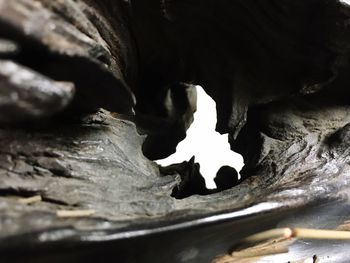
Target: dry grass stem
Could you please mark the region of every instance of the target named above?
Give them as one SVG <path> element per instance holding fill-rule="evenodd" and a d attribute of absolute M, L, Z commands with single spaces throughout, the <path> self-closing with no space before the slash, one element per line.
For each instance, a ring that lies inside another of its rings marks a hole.
<path fill-rule="evenodd" d="M 89 217 L 95 214 L 97 212 L 93 210 L 57 210 L 56 213 L 57 217 L 62 218 L 72 218 L 85 217 Z"/>
<path fill-rule="evenodd" d="M 42 197 L 40 195 L 36 195 L 38 196 L 35 196 L 27 198 L 22 198 L 18 199 L 18 202 L 22 204 L 26 204 L 26 205 L 35 203 L 40 202 L 42 201 Z"/>

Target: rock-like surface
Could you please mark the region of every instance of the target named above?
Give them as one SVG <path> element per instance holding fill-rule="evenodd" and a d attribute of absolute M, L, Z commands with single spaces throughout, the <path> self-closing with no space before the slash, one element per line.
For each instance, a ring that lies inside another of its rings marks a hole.
<path fill-rule="evenodd" d="M 137 134 L 135 125 L 127 121 L 115 119 L 106 113 L 101 113 L 85 120 L 84 125 L 69 124 L 62 127 L 33 128 L 25 131 L 18 129 L 1 129 L 1 179 L 0 190 L 2 198 L 1 215 L 1 237 L 33 231 L 42 230 L 48 227 L 53 227 L 68 223 L 57 218 L 55 210 L 64 209 L 93 209 L 97 211 L 96 218 L 115 220 L 133 219 L 139 217 L 155 216 L 166 213 L 172 209 L 173 203 L 169 193 L 171 189 L 171 180 L 166 177 L 160 177 L 157 166 L 143 157 L 141 149 L 143 139 Z M 27 197 L 32 195 L 41 195 L 44 202 L 30 206 L 23 206 L 16 202 L 17 197 Z"/>
<path fill-rule="evenodd" d="M 169 217 L 185 219 L 191 215 L 203 216 L 222 211 L 236 209 L 266 201 L 278 203 L 283 206 L 304 205 L 321 198 L 337 197 L 347 189 L 348 175 L 347 171 L 348 161 L 347 148 L 322 143 L 330 136 L 341 133 L 350 121 L 347 107 L 329 106 L 316 115 L 313 107 L 301 111 L 294 107 L 286 108 L 270 115 L 273 124 L 275 135 L 266 130 L 258 132 L 263 143 L 259 145 L 262 149 L 258 159 L 257 175 L 249 178 L 236 187 L 220 193 L 206 196 L 194 196 L 181 200 L 176 200 L 170 196 L 179 179 L 176 175 L 160 176 L 157 165 L 143 157 L 141 149 L 143 139 L 137 134 L 135 125 L 130 122 L 115 118 L 106 112 L 101 112 L 85 119 L 82 124 L 67 124 L 60 126 L 38 127 L 30 129 L 1 128 L 1 179 L 0 183 L 1 195 L 1 237 L 23 234 L 28 231 L 45 230 L 64 225 L 91 230 L 98 226 L 99 221 L 110 220 L 112 229 L 117 222 L 129 225 L 137 224 L 138 220 L 155 220 L 160 223 Z M 61 209 L 96 209 L 95 219 L 88 218 L 65 221 L 58 219 L 55 212 Z M 17 203 L 17 198 L 41 194 L 44 201 L 30 206 Z M 320 130 L 317 123 L 328 123 Z M 275 158 L 285 166 L 274 163 Z M 286 124 L 287 117 L 294 122 Z M 268 110 L 260 113 L 268 115 Z"/>

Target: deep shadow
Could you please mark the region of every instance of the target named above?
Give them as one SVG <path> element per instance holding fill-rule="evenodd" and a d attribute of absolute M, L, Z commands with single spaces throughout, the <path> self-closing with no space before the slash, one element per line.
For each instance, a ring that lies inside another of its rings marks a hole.
<path fill-rule="evenodd" d="M 160 167 L 160 171 L 162 175 L 180 175 L 182 181 L 176 185 L 171 194 L 171 196 L 177 199 L 182 199 L 187 198 L 194 195 L 208 195 L 224 191 L 233 187 L 239 184 L 238 174 L 236 170 L 229 166 L 224 166 L 219 169 L 214 180 L 217 187 L 216 189 L 209 189 L 206 187 L 205 180 L 200 172 L 200 164 L 195 162 L 195 157 L 193 156 L 189 161 L 185 161 L 181 163 L 175 164 L 165 167 Z"/>

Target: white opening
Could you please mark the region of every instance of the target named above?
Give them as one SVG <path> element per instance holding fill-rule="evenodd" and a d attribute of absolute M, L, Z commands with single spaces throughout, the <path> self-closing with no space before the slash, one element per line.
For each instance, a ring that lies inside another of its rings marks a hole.
<path fill-rule="evenodd" d="M 233 167 L 238 171 L 240 171 L 244 165 L 242 156 L 230 150 L 230 146 L 228 142 L 228 134 L 222 135 L 215 131 L 217 119 L 216 110 L 216 104 L 214 100 L 206 94 L 202 87 L 197 86 L 197 110 L 194 116 L 194 121 L 187 132 L 187 137 L 177 145 L 176 153 L 165 159 L 156 161 L 159 165 L 166 166 L 185 161 L 189 161 L 192 156 L 195 156 L 195 161 L 200 164 L 200 171 L 206 181 L 207 189 L 217 188 L 213 180 L 215 177 L 218 170 L 223 166 L 227 165 Z"/>
<path fill-rule="evenodd" d="M 350 5 L 350 0 L 341 0 L 339 1 L 348 5 Z"/>

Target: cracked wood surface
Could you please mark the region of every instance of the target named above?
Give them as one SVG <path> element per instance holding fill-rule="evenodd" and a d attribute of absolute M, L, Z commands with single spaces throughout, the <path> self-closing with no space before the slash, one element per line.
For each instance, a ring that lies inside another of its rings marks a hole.
<path fill-rule="evenodd" d="M 156 165 L 142 156 L 141 146 L 143 139 L 137 133 L 133 123 L 112 117 L 109 113 L 104 111 L 86 118 L 82 124 L 66 124 L 61 126 L 1 129 L 0 182 L 1 203 L 0 224 L 2 237 L 17 235 L 38 230 L 45 231 L 58 226 L 72 226 L 78 229 L 89 226 L 91 230 L 98 226 L 99 222 L 106 220 L 131 225 L 136 224 L 138 220 L 156 220 L 160 222 L 167 219 L 170 214 L 175 218 L 185 219 L 194 215 L 203 216 L 221 211 L 237 209 L 265 202 L 269 202 L 283 206 L 301 206 L 322 198 L 339 198 L 347 191 L 348 148 L 336 148 L 318 143 L 334 133 L 338 135 L 345 128 L 335 128 L 345 126 L 350 120 L 346 107 L 328 107 L 317 119 L 311 106 L 310 111 L 301 112 L 294 108 L 274 114 L 271 123 L 287 130 L 282 133 L 291 132 L 287 138 L 272 138 L 262 134 L 263 141 L 260 162 L 266 162 L 257 172 L 259 176 L 250 177 L 234 188 L 208 196 L 193 196 L 183 200 L 175 200 L 170 195 L 177 182 L 176 176 L 161 176 Z M 58 209 L 91 209 L 97 211 L 91 218 L 62 221 L 55 216 Z M 43 201 L 28 206 L 15 201 L 19 197 L 28 197 L 41 194 Z M 288 166 L 276 166 L 270 163 L 274 154 L 279 157 L 278 161 Z M 327 125 L 318 130 L 309 123 L 324 123 L 327 116 Z M 288 114 L 289 118 L 278 118 L 282 114 Z M 293 128 L 287 121 L 293 117 Z M 288 164 L 292 162 L 300 164 L 294 167 Z M 266 159 L 265 152 L 269 152 L 270 157 Z"/>
<path fill-rule="evenodd" d="M 51 244 L 76 242 L 80 244 L 125 238 L 130 241 L 132 235 L 149 235 L 181 228 L 194 231 L 193 224 L 209 226 L 232 218 L 271 215 L 268 221 L 286 211 L 333 200 L 348 201 L 349 175 L 350 111 L 348 99 L 348 38 L 347 33 L 348 7 L 337 1 L 270 1 L 267 12 L 255 1 L 237 1 L 229 6 L 208 3 L 201 5 L 203 13 L 214 10 L 224 13 L 223 22 L 211 27 L 212 38 L 208 37 L 207 46 L 194 47 L 194 51 L 183 46 L 193 41 L 188 13 L 181 13 L 181 1 L 165 2 L 161 13 L 180 22 L 173 28 L 154 13 L 156 1 L 144 8 L 144 2 L 137 1 L 131 16 L 127 1 L 72 1 L 26 0 L 10 1 L 0 0 L 0 215 L 0 237 L 3 241 L 0 250 L 16 251 L 18 244 Z M 240 184 L 230 189 L 207 196 L 194 195 L 180 201 L 169 196 L 185 175 L 162 175 L 155 163 L 144 157 L 141 147 L 145 138 L 139 135 L 133 121 L 147 125 L 138 129 L 152 134 L 148 155 L 168 154 L 189 126 L 195 106 L 194 94 L 188 93 L 186 81 L 202 85 L 216 99 L 219 119 L 218 130 L 230 132 L 231 148 L 243 154 L 246 164 Z M 217 238 L 228 235 L 233 241 L 254 230 L 265 225 L 247 225 L 243 219 L 234 231 L 214 231 L 199 239 L 193 236 L 191 244 L 204 254 L 188 252 L 186 247 L 175 253 L 174 262 L 198 262 L 198 258 L 209 259 L 198 247 L 213 236 Z M 255 30 L 247 30 L 236 42 L 237 30 L 243 25 L 249 29 L 256 28 L 243 16 L 227 15 L 227 9 L 239 15 L 250 6 L 254 7 L 249 15 L 267 22 L 257 36 L 260 41 L 251 41 Z M 278 22 L 269 27 L 271 14 L 277 9 L 281 11 L 278 17 L 292 32 L 281 34 Z M 57 216 L 57 211 L 85 211 L 88 217 L 62 219 Z M 308 13 L 318 7 L 313 23 L 300 35 L 296 32 L 308 22 Z M 119 114 L 112 114 L 103 110 L 81 119 L 76 113 L 91 112 L 102 106 Z M 42 119 L 64 109 L 72 99 L 63 116 L 49 120 Z M 173 42 L 168 32 L 180 32 L 181 43 Z M 280 52 L 272 36 L 284 36 Z M 40 200 L 27 204 L 20 199 L 40 196 Z M 233 16 L 239 23 L 232 28 L 225 27 Z M 12 67 L 28 78 L 21 78 L 7 70 Z M 248 63 L 244 58 L 235 60 L 231 58 L 244 53 L 249 55 Z M 18 123 L 20 118 L 42 120 L 38 122 Z M 196 32 L 203 29 L 209 20 L 204 23 L 197 21 Z M 171 136 L 156 126 L 171 127 Z M 200 2 L 193 0 L 194 5 L 185 10 L 193 11 Z M 170 96 L 172 100 L 168 109 L 163 102 Z M 134 117 L 135 96 L 139 103 Z M 168 110 L 176 117 L 163 116 Z M 285 5 L 292 8 L 286 17 Z M 171 90 L 173 94 L 164 95 L 166 89 Z M 264 49 L 277 51 L 269 55 Z M 159 45 L 159 50 L 147 49 Z M 161 147 L 156 144 L 163 138 Z M 178 234 L 185 240 L 183 231 Z M 159 255 L 158 262 L 165 262 Z"/>

